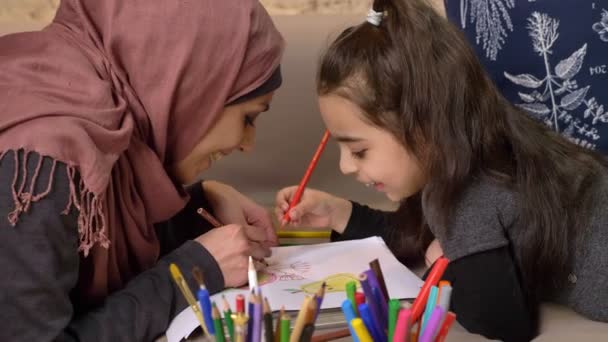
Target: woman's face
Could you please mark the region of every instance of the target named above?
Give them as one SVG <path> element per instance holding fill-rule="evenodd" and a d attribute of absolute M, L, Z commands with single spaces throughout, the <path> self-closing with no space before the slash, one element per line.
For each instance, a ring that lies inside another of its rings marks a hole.
<path fill-rule="evenodd" d="M 255 143 L 255 121 L 259 114 L 268 110 L 274 93 L 272 92 L 244 102 L 232 105 L 226 106 L 212 127 L 193 149 L 188 156 L 171 167 L 171 171 L 176 180 L 182 184 L 191 184 L 201 172 L 207 169 L 216 161 L 238 149 L 245 152 L 251 151 Z"/>

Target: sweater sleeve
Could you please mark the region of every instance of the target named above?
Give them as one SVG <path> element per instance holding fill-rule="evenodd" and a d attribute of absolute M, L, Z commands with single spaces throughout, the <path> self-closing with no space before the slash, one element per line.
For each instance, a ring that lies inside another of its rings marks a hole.
<path fill-rule="evenodd" d="M 77 218 L 74 214 L 66 215 L 61 214 L 68 202 L 69 186 L 65 163 L 57 163 L 51 190 L 45 197 L 32 204 L 28 211 L 21 214 L 15 226 L 10 225 L 7 216 L 15 207 L 12 193 L 15 164 L 12 153 L 7 153 L 0 162 L 0 266 L 9 281 L 0 282 L 0 320 L 6 323 L 0 331 L 0 340 L 71 341 L 150 341 L 163 334 L 172 318 L 186 307 L 186 302 L 172 280 L 168 271 L 168 265 L 173 262 L 185 271 L 197 265 L 204 271 L 208 289 L 215 293 L 224 288 L 223 276 L 215 260 L 201 245 L 193 241 L 188 241 L 160 259 L 155 266 L 132 279 L 124 288 L 109 295 L 101 305 L 91 310 L 84 310 L 81 303 L 73 301 L 70 295 L 77 283 L 80 270 L 89 263 L 81 263 L 78 248 Z M 52 161 L 45 158 L 40 171 L 35 193 L 43 192 L 49 179 Z M 36 160 L 31 155 L 27 167 L 28 173 L 33 174 L 36 168 Z M 195 283 L 189 272 L 183 272 L 192 289 Z"/>
<path fill-rule="evenodd" d="M 501 247 L 465 256 L 450 263 L 442 279 L 450 281 L 453 288 L 450 309 L 457 315 L 457 319 L 462 326 L 472 333 L 480 334 L 488 338 L 509 342 L 529 341 L 537 335 L 538 325 L 538 314 L 536 304 L 529 301 L 524 293 L 516 264 L 512 257 L 508 247 Z"/>
<path fill-rule="evenodd" d="M 191 240 L 207 232 L 213 228 L 211 224 L 200 216 L 197 212 L 198 208 L 203 208 L 213 214 L 213 210 L 205 194 L 200 182 L 197 182 L 186 189 L 190 197 L 189 201 L 181 211 L 169 220 L 155 225 L 155 229 L 161 246 L 161 256 L 165 255 L 189 240 Z"/>
<path fill-rule="evenodd" d="M 388 245 L 391 230 L 389 221 L 392 214 L 392 212 L 388 212 L 371 208 L 367 206 L 354 202 L 352 202 L 352 212 L 346 227 L 342 235 L 332 230 L 331 241 L 339 241 L 359 239 L 375 236 L 380 236 Z"/>

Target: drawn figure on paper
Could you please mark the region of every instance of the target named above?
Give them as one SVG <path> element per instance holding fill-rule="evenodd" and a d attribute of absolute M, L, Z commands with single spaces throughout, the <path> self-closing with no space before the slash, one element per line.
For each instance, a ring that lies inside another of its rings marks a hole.
<path fill-rule="evenodd" d="M 462 29 L 466 28 L 468 18 L 471 24 L 475 24 L 476 36 L 476 43 L 482 45 L 487 57 L 491 60 L 495 61 L 499 52 L 502 48 L 508 35 L 508 31 L 513 32 L 513 24 L 508 10 L 514 8 L 515 4 L 515 0 L 460 0 L 460 14 Z"/>
<path fill-rule="evenodd" d="M 542 60 L 545 65 L 546 74 L 537 76 L 526 74 L 513 75 L 504 71 L 504 76 L 512 82 L 527 89 L 517 93 L 523 102 L 517 105 L 542 121 L 557 132 L 561 133 L 573 142 L 585 147 L 594 148 L 596 140 L 600 138 L 596 125 L 608 122 L 608 112 L 594 97 L 588 98 L 591 86 L 579 85 L 575 79 L 583 64 L 587 51 L 586 43 L 568 57 L 553 66 L 549 58 L 553 53 L 552 48 L 558 39 L 559 21 L 550 17 L 546 14 L 534 12 L 528 20 L 528 28 L 534 50 Z M 583 118 L 574 116 L 570 113 L 579 108 L 581 105 L 586 107 Z"/>
<path fill-rule="evenodd" d="M 358 287 L 359 284 L 357 276 L 352 274 L 346 273 L 341 273 L 333 275 L 327 277 L 322 280 L 302 285 L 299 289 L 287 289 L 285 290 L 293 294 L 294 294 L 303 292 L 307 294 L 312 295 L 316 294 L 325 281 L 326 287 L 326 293 L 339 292 L 344 292 L 346 289 L 346 284 L 351 281 L 355 281 Z"/>
<path fill-rule="evenodd" d="M 602 9 L 601 20 L 597 22 L 592 25 L 593 30 L 598 33 L 600 39 L 605 42 L 608 42 L 608 12 L 606 9 Z"/>
<path fill-rule="evenodd" d="M 266 269 L 258 272 L 258 285 L 260 286 L 277 282 L 282 281 L 302 280 L 305 279 L 310 270 L 310 263 L 298 261 L 290 264 L 283 264 L 277 263 L 268 265 Z M 246 285 L 243 289 L 247 289 Z"/>

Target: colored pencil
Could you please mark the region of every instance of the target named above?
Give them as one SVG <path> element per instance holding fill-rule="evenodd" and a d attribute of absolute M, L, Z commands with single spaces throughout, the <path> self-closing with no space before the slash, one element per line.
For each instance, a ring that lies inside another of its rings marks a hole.
<path fill-rule="evenodd" d="M 325 294 L 326 286 L 326 282 L 323 282 L 322 285 L 317 292 L 316 296 L 317 304 L 317 309 L 316 309 L 314 321 L 316 321 L 321 310 L 321 308 Z"/>
<path fill-rule="evenodd" d="M 218 220 L 206 210 L 201 207 L 197 209 L 197 213 L 206 220 L 215 228 L 221 227 L 222 223 Z"/>
<path fill-rule="evenodd" d="M 224 314 L 224 318 L 229 337 L 230 337 L 230 341 L 234 341 L 234 323 L 232 317 L 232 312 L 230 308 L 230 306 L 224 295 L 222 295 L 223 308 Z"/>
<path fill-rule="evenodd" d="M 282 230 L 277 232 L 277 236 L 280 238 L 330 238 L 331 234 L 331 231 L 298 231 L 286 230 Z"/>
<path fill-rule="evenodd" d="M 224 342 L 225 340 L 225 333 L 224 331 L 220 313 L 215 303 L 213 303 L 212 306 L 212 317 L 214 328 L 215 334 L 215 338 L 217 342 Z"/>
<path fill-rule="evenodd" d="M 280 342 L 281 336 L 281 316 L 282 318 L 285 314 L 285 310 L 284 306 L 282 306 L 279 313 L 277 317 L 275 328 L 274 337 L 274 342 Z"/>
<path fill-rule="evenodd" d="M 298 342 L 308 318 L 309 306 L 312 297 L 306 296 L 303 301 L 300 309 L 296 318 L 292 332 L 291 331 L 290 342 Z"/>
<path fill-rule="evenodd" d="M 265 337 L 265 341 L 269 342 L 273 342 L 275 338 L 274 336 L 273 325 L 273 321 L 272 312 L 267 298 L 264 298 L 264 303 L 263 307 L 264 311 L 264 325 Z"/>
<path fill-rule="evenodd" d="M 301 197 L 313 171 L 316 166 L 321 154 L 323 151 L 326 145 L 330 135 L 329 131 L 326 130 L 316 151 L 301 181 L 291 201 L 287 210 L 282 218 L 281 227 L 290 222 L 291 219 L 289 215 L 289 211 L 300 202 Z"/>
<path fill-rule="evenodd" d="M 280 342 L 290 342 L 290 318 L 287 314 L 283 314 L 280 319 L 281 321 L 281 337 Z"/>

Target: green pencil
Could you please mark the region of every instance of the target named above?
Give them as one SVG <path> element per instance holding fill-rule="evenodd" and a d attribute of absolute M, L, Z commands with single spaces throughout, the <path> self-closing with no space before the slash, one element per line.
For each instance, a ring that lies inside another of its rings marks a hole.
<path fill-rule="evenodd" d="M 389 311 L 388 332 L 389 334 L 388 341 L 393 341 L 396 325 L 398 313 L 400 309 L 400 301 L 397 299 L 390 299 L 389 302 Z"/>
<path fill-rule="evenodd" d="M 289 316 L 286 314 L 280 318 L 281 320 L 281 338 L 280 342 L 289 342 L 290 338 L 290 320 Z"/>
<path fill-rule="evenodd" d="M 215 340 L 218 342 L 225 342 L 225 334 L 219 310 L 214 302 L 212 305 L 212 316 L 215 333 Z"/>
<path fill-rule="evenodd" d="M 355 295 L 357 285 L 356 281 L 349 281 L 346 285 L 346 294 L 349 301 L 350 301 L 354 311 L 358 316 L 357 302 L 356 304 Z"/>
<path fill-rule="evenodd" d="M 234 341 L 234 323 L 232 318 L 232 314 L 229 303 L 228 302 L 225 297 L 225 296 L 222 295 L 223 306 L 224 314 L 224 318 L 230 339 L 232 341 Z"/>

